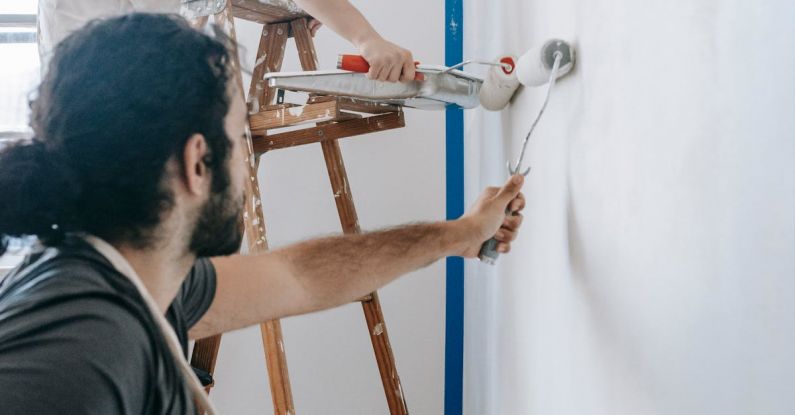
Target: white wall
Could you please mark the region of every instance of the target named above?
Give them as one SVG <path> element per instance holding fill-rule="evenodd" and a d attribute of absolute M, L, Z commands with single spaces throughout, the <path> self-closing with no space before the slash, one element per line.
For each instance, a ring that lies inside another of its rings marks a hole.
<path fill-rule="evenodd" d="M 467 275 L 465 405 L 468 414 L 791 414 L 795 384 L 795 66 L 795 5 L 787 0 L 754 1 L 718 0 L 686 1 L 469 0 L 465 2 L 465 56 L 490 58 L 504 51 L 519 53 L 554 36 L 576 41 L 578 56 L 576 71 L 560 82 L 528 153 L 533 170 L 524 187 L 529 200 L 524 230 L 513 252 L 494 269 L 469 265 Z M 472 190 L 503 180 L 505 154 L 514 154 L 540 104 L 543 88 L 521 90 L 512 107 L 503 114 L 467 113 L 467 186 Z"/>
<path fill-rule="evenodd" d="M 444 112 L 406 111 L 406 128 L 340 141 L 362 228 L 370 230 L 412 221 L 428 221 L 444 219 Z M 361 308 L 357 302 L 332 311 L 283 320 L 285 344 L 296 409 L 301 414 L 370 414 L 389 413 Z M 410 411 L 419 414 L 442 413 L 444 330 L 444 263 L 438 263 L 397 281 L 380 292 L 383 310 Z M 320 145 L 275 151 L 263 157 L 259 177 L 262 189 L 269 242 L 276 247 L 311 237 L 339 232 L 340 228 Z M 212 398 L 223 413 L 236 414 L 272 413 L 272 407 L 259 331 L 256 327 L 223 336 Z M 441 62 L 443 58 L 443 2 L 369 0 L 354 2 L 385 37 L 412 50 L 422 62 Z M 354 48 L 327 28 L 323 28 L 315 39 L 321 69 L 333 69 L 339 53 L 356 53 Z M 261 26 L 237 20 L 238 39 L 247 50 L 245 60 L 252 68 Z M 300 70 L 291 39 L 283 70 Z"/>

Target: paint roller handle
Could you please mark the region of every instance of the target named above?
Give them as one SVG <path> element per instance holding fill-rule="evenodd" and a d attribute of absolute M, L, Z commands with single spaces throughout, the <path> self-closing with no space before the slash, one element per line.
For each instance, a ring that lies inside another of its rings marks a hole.
<path fill-rule="evenodd" d="M 499 256 L 499 252 L 497 250 L 498 241 L 493 237 L 482 244 L 478 257 L 480 261 L 487 264 L 492 265 L 496 264 L 496 261 Z"/>
<path fill-rule="evenodd" d="M 495 265 L 500 253 L 496 250 L 499 242 L 493 237 L 488 240 L 482 244 L 481 248 L 478 255 L 478 259 L 482 262 L 491 265 Z M 513 213 L 508 207 L 505 212 L 507 216 L 508 215 L 512 215 Z"/>
<path fill-rule="evenodd" d="M 360 55 L 355 55 L 343 54 L 338 56 L 337 69 L 345 70 L 360 73 L 366 73 L 369 71 L 370 67 L 369 63 Z M 422 81 L 426 79 L 423 74 L 419 72 L 416 72 L 414 80 L 417 81 Z M 421 62 L 415 61 L 415 66 Z"/>

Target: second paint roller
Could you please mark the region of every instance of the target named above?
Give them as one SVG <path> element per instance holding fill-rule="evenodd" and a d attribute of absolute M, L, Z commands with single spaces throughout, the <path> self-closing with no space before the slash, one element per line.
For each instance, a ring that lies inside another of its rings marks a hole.
<path fill-rule="evenodd" d="M 542 47 L 530 50 L 517 59 L 515 56 L 509 55 L 500 56 L 495 60 L 501 63 L 508 64 L 501 67 L 492 67 L 488 72 L 480 91 L 479 98 L 481 105 L 488 110 L 497 111 L 504 109 L 508 104 L 520 85 L 531 86 L 539 86 L 547 83 L 554 63 L 554 52 L 559 52 L 562 56 L 557 77 L 561 77 L 569 72 L 574 64 L 574 51 L 568 43 L 559 39 L 553 39 L 546 42 Z"/>

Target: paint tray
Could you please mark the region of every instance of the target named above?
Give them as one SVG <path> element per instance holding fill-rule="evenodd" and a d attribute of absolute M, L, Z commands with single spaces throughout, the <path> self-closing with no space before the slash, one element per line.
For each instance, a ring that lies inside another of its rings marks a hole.
<path fill-rule="evenodd" d="M 340 70 L 293 72 L 278 72 L 266 74 L 265 78 L 269 87 L 290 91 L 302 92 L 350 98 L 364 101 L 389 104 L 429 110 L 438 110 L 453 106 L 467 109 L 479 106 L 479 92 L 483 81 L 479 78 L 458 70 L 449 70 L 442 66 L 419 65 L 416 70 L 424 75 L 425 80 L 402 83 L 385 82 L 368 79 L 365 74 Z"/>

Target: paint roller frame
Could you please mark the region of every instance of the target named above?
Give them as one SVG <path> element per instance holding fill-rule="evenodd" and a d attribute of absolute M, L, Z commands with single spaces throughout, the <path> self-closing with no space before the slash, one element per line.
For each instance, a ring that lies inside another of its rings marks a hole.
<path fill-rule="evenodd" d="M 561 60 L 559 64 L 558 72 L 556 78 L 559 79 L 569 73 L 574 66 L 575 58 L 575 54 L 574 50 L 568 42 L 560 39 L 551 39 L 545 43 L 541 50 L 542 52 L 542 57 L 541 61 L 547 70 L 551 71 L 554 65 L 556 52 L 561 52 Z"/>
<path fill-rule="evenodd" d="M 550 39 L 543 44 L 540 48 L 529 50 L 518 59 L 516 72 L 518 80 L 523 86 L 537 87 L 548 83 L 549 79 L 549 75 L 554 65 L 556 54 L 560 54 L 561 58 L 556 78 L 557 80 L 569 73 L 573 68 L 575 64 L 575 48 L 563 39 Z"/>

